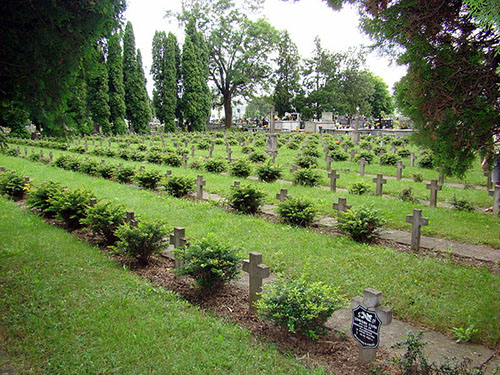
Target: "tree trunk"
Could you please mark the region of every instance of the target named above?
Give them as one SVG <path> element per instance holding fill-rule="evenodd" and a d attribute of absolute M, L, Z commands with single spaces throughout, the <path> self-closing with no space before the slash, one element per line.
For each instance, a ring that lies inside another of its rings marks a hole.
<path fill-rule="evenodd" d="M 224 101 L 225 121 L 225 127 L 227 128 L 231 128 L 232 126 L 232 119 L 233 115 L 232 110 L 231 95 L 229 94 L 224 94 Z"/>

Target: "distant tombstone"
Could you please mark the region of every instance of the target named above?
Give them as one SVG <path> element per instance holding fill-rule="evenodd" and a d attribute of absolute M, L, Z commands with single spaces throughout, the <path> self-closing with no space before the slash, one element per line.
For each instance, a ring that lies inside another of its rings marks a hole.
<path fill-rule="evenodd" d="M 276 151 L 271 153 L 271 157 L 272 157 L 271 161 L 274 165 L 277 156 L 278 154 L 278 152 Z"/>
<path fill-rule="evenodd" d="M 406 222 L 412 224 L 411 241 L 411 250 L 418 251 L 420 246 L 421 233 L 420 226 L 428 226 L 428 218 L 422 217 L 422 209 L 413 209 L 413 215 L 406 215 Z"/>
<path fill-rule="evenodd" d="M 437 191 L 442 190 L 442 186 L 439 185 L 437 181 L 438 180 L 431 180 L 431 182 L 430 184 L 426 184 L 426 188 L 430 190 L 430 207 L 436 207 L 437 201 Z"/>
<path fill-rule="evenodd" d="M 415 166 L 415 162 L 416 158 L 414 153 L 410 153 L 410 166 L 413 167 Z"/>
<path fill-rule="evenodd" d="M 26 147 L 24 147 L 24 153 L 26 157 L 28 154 L 28 148 Z"/>
<path fill-rule="evenodd" d="M 344 147 L 344 152 L 347 152 L 348 148 L 348 144 L 346 142 L 343 147 Z"/>
<path fill-rule="evenodd" d="M 194 157 L 195 155 L 195 147 L 193 144 L 191 147 L 191 157 Z"/>
<path fill-rule="evenodd" d="M 229 147 L 227 150 L 227 157 L 228 163 L 231 163 L 232 161 L 232 151 Z"/>
<path fill-rule="evenodd" d="M 344 212 L 351 208 L 351 205 L 346 204 L 346 198 L 344 197 L 339 197 L 337 203 L 333 203 L 333 209 L 339 212 L 339 213 Z"/>
<path fill-rule="evenodd" d="M 405 167 L 401 160 L 396 163 L 396 180 L 401 180 L 402 176 L 402 171 Z"/>
<path fill-rule="evenodd" d="M 252 252 L 249 255 L 249 259 L 243 261 L 242 269 L 249 274 L 249 311 L 253 314 L 256 310 L 255 302 L 260 298 L 259 292 L 260 294 L 262 291 L 263 279 L 270 277 L 270 271 L 268 266 L 262 264 L 262 253 Z"/>
<path fill-rule="evenodd" d="M 209 153 L 208 158 L 212 158 L 213 151 L 214 149 L 212 145 L 209 149 Z"/>
<path fill-rule="evenodd" d="M 49 162 L 52 163 L 53 161 L 53 154 L 51 150 L 49 153 Z"/>
<path fill-rule="evenodd" d="M 40 150 L 40 158 L 43 159 L 44 157 L 44 155 L 43 150 Z"/>
<path fill-rule="evenodd" d="M 352 162 L 356 153 L 357 152 L 353 149 L 351 149 L 350 154 L 350 161 Z"/>
<path fill-rule="evenodd" d="M 183 168 L 186 169 L 187 169 L 188 165 L 188 156 L 187 154 L 183 154 Z"/>
<path fill-rule="evenodd" d="M 500 186 L 498 185 L 497 184 L 494 188 L 494 190 L 490 190 L 488 195 L 493 197 L 493 206 L 492 211 L 493 215 L 498 216 L 499 216 L 499 211 L 500 191 Z"/>
<path fill-rule="evenodd" d="M 442 185 L 444 184 L 445 176 L 443 172 L 442 173 L 441 168 L 436 168 L 436 172 L 438 172 L 439 173 L 438 182 L 441 186 Z"/>
<path fill-rule="evenodd" d="M 197 175 L 196 182 L 197 191 L 196 194 L 196 199 L 200 201 L 204 200 L 203 199 L 203 188 L 206 184 L 206 181 L 204 181 L 203 176 L 204 175 Z"/>
<path fill-rule="evenodd" d="M 231 186 L 234 188 L 235 188 L 239 186 L 240 186 L 240 181 L 234 181 L 233 185 Z"/>
<path fill-rule="evenodd" d="M 277 151 L 278 147 L 277 136 L 277 134 L 268 134 L 266 137 L 265 152 L 269 154 L 270 154 Z"/>
<path fill-rule="evenodd" d="M 394 155 L 396 152 L 396 146 L 392 145 L 391 150 L 391 151 Z"/>
<path fill-rule="evenodd" d="M 172 171 L 171 170 L 167 170 L 165 176 L 167 178 L 168 178 L 172 175 Z"/>
<path fill-rule="evenodd" d="M 286 188 L 281 188 L 279 193 L 276 194 L 276 200 L 277 198 L 280 202 L 284 202 L 288 197 L 288 193 Z"/>
<path fill-rule="evenodd" d="M 126 221 L 129 225 L 131 227 L 137 227 L 138 225 L 138 223 L 136 219 L 135 220 L 135 215 L 134 211 L 127 211 L 126 216 Z"/>
<path fill-rule="evenodd" d="M 364 157 L 363 157 L 359 160 L 358 164 L 360 164 L 360 176 L 364 176 L 365 174 L 365 166 L 368 164 Z"/>
<path fill-rule="evenodd" d="M 331 170 L 331 171 L 328 175 L 328 176 L 330 179 L 330 191 L 335 192 L 336 192 L 336 180 L 340 177 L 337 173 L 336 170 Z"/>
<path fill-rule="evenodd" d="M 493 185 L 492 184 L 492 173 L 489 171 L 487 171 L 482 174 L 487 178 L 487 182 L 486 187 L 487 185 L 487 190 L 492 190 Z"/>
<path fill-rule="evenodd" d="M 322 112 L 321 121 L 328 122 L 333 122 L 333 112 Z"/>
<path fill-rule="evenodd" d="M 187 240 L 185 237 L 185 228 L 181 227 L 174 227 L 174 233 L 169 236 L 169 241 L 173 248 L 175 249 L 180 248 L 186 245 L 187 244 Z M 174 262 L 174 268 L 177 269 L 181 268 L 183 266 L 183 262 L 174 255 L 176 254 L 172 251 Z"/>
<path fill-rule="evenodd" d="M 189 141 L 186 139 L 184 141 L 184 145 L 187 149 Z"/>
<path fill-rule="evenodd" d="M 139 169 L 140 172 L 141 170 L 141 172 L 145 170 L 145 166 L 143 165 L 141 165 Z"/>
<path fill-rule="evenodd" d="M 376 183 L 376 195 L 378 196 L 382 196 L 383 184 L 387 183 L 387 180 L 383 178 L 383 174 L 377 174 L 377 177 L 373 179 L 373 182 Z"/>
<path fill-rule="evenodd" d="M 326 161 L 326 169 L 327 171 L 331 171 L 331 163 L 332 161 L 330 157 L 328 157 Z"/>

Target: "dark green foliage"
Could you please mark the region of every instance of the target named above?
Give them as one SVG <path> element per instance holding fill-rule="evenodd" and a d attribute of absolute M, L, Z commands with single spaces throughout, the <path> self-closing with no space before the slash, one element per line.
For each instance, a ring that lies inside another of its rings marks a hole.
<path fill-rule="evenodd" d="M 16 200 L 22 199 L 24 195 L 25 189 L 25 181 L 24 177 L 20 175 L 16 172 L 9 171 L 4 173 L 0 174 L 0 195 L 5 195 L 10 198 Z"/>
<path fill-rule="evenodd" d="M 182 261 L 184 264 L 177 272 L 182 275 L 187 275 L 193 278 L 198 285 L 205 289 L 212 290 L 219 288 L 225 283 L 236 278 L 239 272 L 241 260 L 238 254 L 240 250 L 223 244 L 217 241 L 212 237 L 208 237 L 186 248 L 175 249 L 176 258 Z"/>
<path fill-rule="evenodd" d="M 423 182 L 423 178 L 422 174 L 418 173 L 414 173 L 416 174 L 413 174 L 413 178 L 414 182 Z"/>
<path fill-rule="evenodd" d="M 225 161 L 223 159 L 219 158 L 212 158 L 214 159 L 209 159 L 205 161 L 204 165 L 204 169 L 208 172 L 219 174 L 225 171 L 227 166 Z"/>
<path fill-rule="evenodd" d="M 109 164 L 103 163 L 105 164 L 101 163 L 97 166 L 96 170 L 96 174 L 106 179 L 110 179 L 113 177 L 114 173 L 116 167 Z"/>
<path fill-rule="evenodd" d="M 348 192 L 351 194 L 358 195 L 363 195 L 368 193 L 372 190 L 371 189 L 370 185 L 367 184 L 362 182 L 356 182 L 358 183 L 354 183 L 348 188 Z"/>
<path fill-rule="evenodd" d="M 268 159 L 268 157 L 264 152 L 260 151 L 253 151 L 248 157 L 249 160 L 255 163 L 259 163 L 264 162 Z"/>
<path fill-rule="evenodd" d="M 114 33 L 108 40 L 107 49 L 107 63 L 108 75 L 109 97 L 110 121 L 112 124 L 112 134 L 125 134 L 128 130 L 127 125 L 124 120 L 126 115 L 125 96 L 125 92 L 123 80 L 123 65 L 122 50 L 120 44 L 121 37 L 118 33 Z"/>
<path fill-rule="evenodd" d="M 68 150 L 69 152 L 73 152 L 83 154 L 86 152 L 85 149 L 86 148 L 82 145 L 73 145 L 75 146 L 71 146 Z"/>
<path fill-rule="evenodd" d="M 177 198 L 181 198 L 185 196 L 194 191 L 194 179 L 190 178 L 186 176 L 171 176 L 167 178 L 167 179 L 164 185 L 166 192 L 171 195 Z"/>
<path fill-rule="evenodd" d="M 397 151 L 397 155 L 402 158 L 404 158 L 409 157 L 411 153 L 410 152 L 408 149 L 401 149 Z"/>
<path fill-rule="evenodd" d="M 182 160 L 180 156 L 175 153 L 169 152 L 168 152 L 164 154 L 163 159 L 163 163 L 165 163 L 167 165 L 174 167 L 180 167 L 182 164 Z"/>
<path fill-rule="evenodd" d="M 281 278 L 272 283 L 265 286 L 265 293 L 262 293 L 261 298 L 256 303 L 259 315 L 264 319 L 271 321 L 293 333 L 300 333 L 312 339 L 317 339 L 325 330 L 324 325 L 330 316 L 338 309 L 345 307 L 346 301 L 344 297 L 340 296 L 339 292 L 331 287 L 320 282 L 307 282 L 304 276 L 297 279 L 289 279 Z"/>
<path fill-rule="evenodd" d="M 428 151 L 424 151 L 419 157 L 418 162 L 419 167 L 428 169 L 432 169 L 434 166 L 434 157 L 432 153 Z"/>
<path fill-rule="evenodd" d="M 202 141 L 198 143 L 197 148 L 197 149 L 202 150 L 208 150 L 210 146 L 210 144 L 206 141 Z"/>
<path fill-rule="evenodd" d="M 360 160 L 362 158 L 364 158 L 367 163 L 370 164 L 372 163 L 375 158 L 375 154 L 369 151 L 363 150 L 359 153 L 355 154 L 353 161 L 356 162 Z"/>
<path fill-rule="evenodd" d="M 257 188 L 251 185 L 245 184 L 241 184 L 231 188 L 230 197 L 228 198 L 230 206 L 237 211 L 248 214 L 254 214 L 258 212 L 264 201 L 265 193 Z"/>
<path fill-rule="evenodd" d="M 297 166 L 301 168 L 316 168 L 318 165 L 317 161 L 317 157 L 310 156 L 306 155 L 304 155 L 297 158 L 296 161 Z"/>
<path fill-rule="evenodd" d="M 139 221 L 138 226 L 134 227 L 126 223 L 118 227 L 115 234 L 119 239 L 116 246 L 120 248 L 128 255 L 137 260 L 139 264 L 144 265 L 148 264 L 150 256 L 162 250 L 164 246 L 164 239 L 168 232 L 163 222 L 151 222 Z"/>
<path fill-rule="evenodd" d="M 116 166 L 113 172 L 113 177 L 118 181 L 122 183 L 130 183 L 133 179 L 135 172 L 134 168 L 130 166 Z"/>
<path fill-rule="evenodd" d="M 389 165 L 394 166 L 400 158 L 396 155 L 391 153 L 389 153 L 382 155 L 380 158 L 380 164 L 383 165 Z"/>
<path fill-rule="evenodd" d="M 97 174 L 98 163 L 96 161 L 89 159 L 90 160 L 85 160 L 80 163 L 78 170 L 79 172 L 87 174 L 92 176 Z"/>
<path fill-rule="evenodd" d="M 408 202 L 418 203 L 419 201 L 414 195 L 411 187 L 407 187 L 409 188 L 404 188 L 399 194 L 399 196 L 398 196 L 400 200 Z"/>
<path fill-rule="evenodd" d="M 118 227 L 124 223 L 126 212 L 125 208 L 120 205 L 116 205 L 110 202 L 100 202 L 87 208 L 86 213 L 86 217 L 80 220 L 81 224 L 86 226 L 95 234 L 103 237 L 106 245 L 113 245 L 119 238 L 114 234 Z"/>
<path fill-rule="evenodd" d="M 329 154 L 333 161 L 345 161 L 349 158 L 348 154 L 344 152 L 338 147 L 335 148 L 330 150 Z"/>
<path fill-rule="evenodd" d="M 50 182 L 43 183 L 37 188 L 30 190 L 27 198 L 26 203 L 30 208 L 35 209 L 43 216 L 49 218 L 53 218 L 56 214 L 55 209 L 50 202 L 51 197 L 52 198 L 62 190 L 61 184 L 55 182 L 49 181 Z"/>
<path fill-rule="evenodd" d="M 86 217 L 86 211 L 89 206 L 91 198 L 96 198 L 90 191 L 83 189 L 78 190 L 62 190 L 56 193 L 53 197 L 49 199 L 49 203 L 53 206 L 57 217 L 63 220 L 66 225 L 69 229 L 77 229 L 82 226 L 80 222 L 82 219 Z"/>
<path fill-rule="evenodd" d="M 372 150 L 374 154 L 378 155 L 383 154 L 387 152 L 386 148 L 382 146 L 377 146 L 372 149 Z M 404 157 L 401 155 L 400 155 L 400 156 Z"/>
<path fill-rule="evenodd" d="M 297 150 L 300 146 L 300 144 L 295 142 L 291 142 L 289 143 L 288 143 L 286 147 L 289 149 L 293 150 Z"/>
<path fill-rule="evenodd" d="M 4 151 L 3 151 L 6 155 L 11 156 L 18 157 L 19 155 L 19 153 L 17 149 L 13 148 L 8 148 Z"/>
<path fill-rule="evenodd" d="M 450 201 L 451 207 L 456 210 L 461 211 L 466 211 L 471 212 L 475 210 L 475 208 L 473 204 L 467 200 L 465 199 L 460 199 L 455 196 L 457 195 L 453 195 L 452 199 Z"/>
<path fill-rule="evenodd" d="M 190 168 L 193 169 L 199 170 L 203 169 L 203 160 L 199 158 L 194 160 L 190 163 Z"/>
<path fill-rule="evenodd" d="M 257 174 L 260 180 L 264 182 L 273 182 L 280 178 L 282 174 L 282 170 L 279 166 L 275 165 L 274 165 L 269 161 L 265 163 L 264 163 L 257 167 Z"/>
<path fill-rule="evenodd" d="M 36 162 L 40 161 L 40 154 L 31 154 L 28 156 L 28 160 Z"/>
<path fill-rule="evenodd" d="M 233 161 L 230 165 L 230 171 L 233 176 L 239 177 L 246 178 L 250 175 L 252 171 L 252 167 L 250 163 L 245 159 L 240 159 Z"/>
<path fill-rule="evenodd" d="M 279 204 L 278 209 L 278 213 L 282 222 L 293 225 L 305 227 L 312 223 L 314 219 L 316 212 L 313 204 L 309 201 L 297 198 L 291 197 L 284 201 Z"/>
<path fill-rule="evenodd" d="M 319 171 L 315 169 L 300 169 L 295 172 L 294 178 L 294 182 L 300 185 L 313 187 L 319 185 L 322 179 Z"/>
<path fill-rule="evenodd" d="M 139 144 L 138 146 L 137 144 L 137 150 L 140 151 L 147 151 L 148 149 L 147 145 L 143 144 Z"/>
<path fill-rule="evenodd" d="M 379 212 L 371 207 L 361 206 L 357 208 L 352 208 L 345 212 L 340 213 L 339 215 L 337 227 L 340 231 L 350 236 L 354 241 L 363 242 L 369 242 L 377 236 L 379 228 L 385 224 L 385 220 L 381 217 Z"/>
<path fill-rule="evenodd" d="M 151 152 L 147 154 L 145 160 L 150 163 L 157 164 L 161 164 L 163 161 L 163 156 L 161 153 L 157 152 Z"/>
<path fill-rule="evenodd" d="M 100 48 L 96 48 L 92 53 L 91 61 L 85 65 L 87 65 L 87 101 L 94 126 L 94 128 L 100 130 L 103 134 L 107 135 L 111 134 L 111 126 L 109 120 L 110 116 L 109 97 L 109 86 L 107 68 L 105 64 L 103 52 Z"/>
<path fill-rule="evenodd" d="M 141 171 L 138 171 L 135 175 L 134 179 L 140 187 L 147 188 L 145 189 L 155 190 L 157 187 L 162 177 L 160 172 L 156 170 L 145 170 Z"/>
<path fill-rule="evenodd" d="M 144 161 L 146 158 L 146 154 L 142 152 L 131 152 L 129 156 L 130 156 L 130 160 L 137 161 Z"/>

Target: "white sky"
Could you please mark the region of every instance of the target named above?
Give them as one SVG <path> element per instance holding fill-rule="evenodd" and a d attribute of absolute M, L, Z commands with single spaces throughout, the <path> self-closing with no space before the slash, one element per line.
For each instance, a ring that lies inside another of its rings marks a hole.
<path fill-rule="evenodd" d="M 314 49 L 314 38 L 319 35 L 323 47 L 334 52 L 340 52 L 354 46 L 369 45 L 371 40 L 359 30 L 358 11 L 351 7 L 345 7 L 340 11 L 335 11 L 330 8 L 321 0 L 303 0 L 299 1 L 265 0 L 263 14 L 275 28 L 282 30 L 286 29 L 297 46 L 302 57 L 309 57 Z M 125 19 L 132 22 L 137 47 L 141 50 L 145 72 L 148 82 L 148 90 L 151 95 L 153 83 L 149 73 L 151 62 L 151 55 L 152 41 L 155 31 L 172 31 L 177 37 L 180 43 L 183 39 L 183 31 L 177 27 L 177 21 L 165 19 L 166 10 L 176 11 L 180 9 L 180 0 L 127 0 L 127 9 L 125 13 Z M 367 68 L 375 74 L 383 78 L 391 91 L 393 86 L 406 72 L 406 68 L 392 64 L 387 57 L 378 56 L 376 52 L 372 52 L 367 58 Z"/>

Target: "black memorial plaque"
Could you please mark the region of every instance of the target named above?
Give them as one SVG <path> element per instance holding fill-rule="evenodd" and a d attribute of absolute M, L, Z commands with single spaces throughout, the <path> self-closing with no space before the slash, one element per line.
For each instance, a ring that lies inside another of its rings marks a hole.
<path fill-rule="evenodd" d="M 359 305 L 352 310 L 353 317 L 351 330 L 354 337 L 360 344 L 364 348 L 377 348 L 379 344 L 379 337 L 381 322 L 375 311 L 370 311 L 360 305 Z"/>

